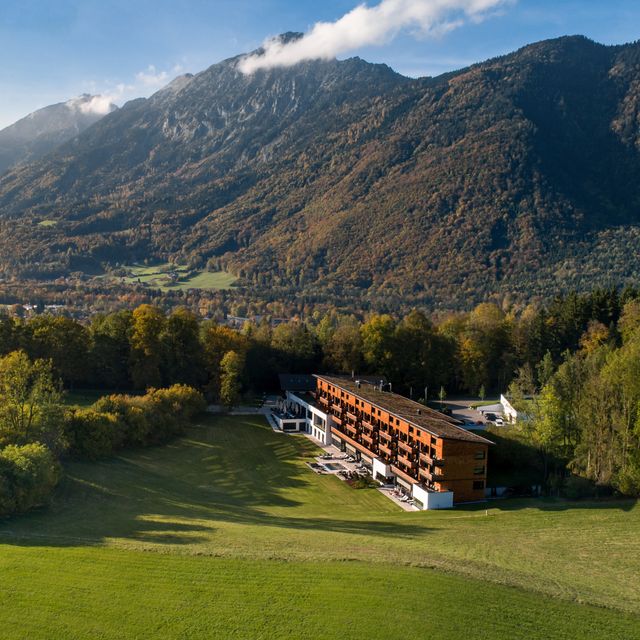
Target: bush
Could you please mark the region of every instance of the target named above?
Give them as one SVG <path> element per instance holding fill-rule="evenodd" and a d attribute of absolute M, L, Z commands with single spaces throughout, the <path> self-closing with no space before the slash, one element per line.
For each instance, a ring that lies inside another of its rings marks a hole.
<path fill-rule="evenodd" d="M 150 390 L 144 396 L 112 395 L 101 398 L 89 409 L 72 411 L 67 415 L 66 428 L 71 454 L 79 457 L 91 459 L 107 456 L 124 447 L 160 444 L 184 432 L 186 425 L 196 414 L 205 410 L 206 406 L 203 396 L 198 391 L 185 385 L 174 385 L 166 389 Z"/>
<path fill-rule="evenodd" d="M 73 456 L 94 460 L 111 455 L 122 446 L 125 438 L 123 425 L 117 415 L 89 408 L 69 411 L 65 417 L 65 429 L 69 452 Z"/>
<path fill-rule="evenodd" d="M 571 500 L 577 500 L 583 498 L 589 498 L 594 496 L 597 491 L 593 482 L 586 478 L 574 475 L 571 475 L 565 482 L 563 488 L 563 493 L 565 497 Z"/>
<path fill-rule="evenodd" d="M 22 446 L 10 445 L 0 451 L 0 515 L 5 515 L 24 512 L 32 508 L 45 504 L 48 500 L 60 477 L 60 467 L 54 456 L 47 447 L 39 443 L 34 443 Z"/>
<path fill-rule="evenodd" d="M 636 497 L 640 496 L 640 464 L 636 461 L 632 461 L 627 467 L 627 468 L 619 472 L 613 483 L 616 489 L 625 496 L 629 496 Z"/>

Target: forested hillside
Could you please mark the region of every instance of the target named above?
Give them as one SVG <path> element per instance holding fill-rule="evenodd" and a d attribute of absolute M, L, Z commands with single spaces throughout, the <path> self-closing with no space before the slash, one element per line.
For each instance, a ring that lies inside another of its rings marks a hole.
<path fill-rule="evenodd" d="M 640 44 L 606 47 L 578 36 L 534 44 L 512 54 L 440 77 L 411 80 L 360 59 L 310 63 L 243 76 L 236 68 L 237 59 L 224 61 L 195 76 L 183 76 L 149 99 L 131 102 L 40 162 L 16 170 L 0 178 L 0 267 L 5 275 L 44 280 L 81 271 L 95 274 L 118 263 L 148 259 L 228 270 L 240 277 L 241 294 L 257 298 L 364 303 L 382 310 L 415 303 L 435 307 L 466 307 L 492 296 L 522 301 L 543 293 L 636 281 L 640 275 L 640 75 Z"/>

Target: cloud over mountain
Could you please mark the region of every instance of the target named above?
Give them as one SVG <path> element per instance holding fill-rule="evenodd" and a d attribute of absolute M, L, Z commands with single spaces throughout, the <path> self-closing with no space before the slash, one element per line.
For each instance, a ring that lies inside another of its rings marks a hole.
<path fill-rule="evenodd" d="M 390 41 L 403 29 L 411 29 L 419 37 L 434 36 L 456 28 L 468 21 L 478 21 L 500 7 L 509 4 L 513 0 L 382 0 L 378 5 L 371 7 L 361 4 L 334 22 L 319 22 L 304 36 L 294 39 L 271 38 L 264 43 L 262 50 L 241 60 L 238 66 L 243 73 L 249 74 L 263 68 L 291 66 L 305 60 L 334 58 L 339 55 L 361 47 L 382 45 Z"/>

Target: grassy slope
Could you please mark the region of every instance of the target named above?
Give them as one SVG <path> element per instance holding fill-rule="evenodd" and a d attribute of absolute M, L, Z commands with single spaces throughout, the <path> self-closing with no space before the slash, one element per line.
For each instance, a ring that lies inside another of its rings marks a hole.
<path fill-rule="evenodd" d="M 33 624 L 53 624 L 60 635 L 66 624 L 83 638 L 98 624 L 106 637 L 118 637 L 120 617 L 125 616 L 129 638 L 149 628 L 163 630 L 167 637 L 199 637 L 226 628 L 228 637 L 296 637 L 286 632 L 293 616 L 308 632 L 322 622 L 330 625 L 323 638 L 340 637 L 341 624 L 348 625 L 349 637 L 356 637 L 352 624 L 383 637 L 396 637 L 392 627 L 400 628 L 406 637 L 424 637 L 424 624 L 434 624 L 441 637 L 465 637 L 464 630 L 481 624 L 486 638 L 531 637 L 631 637 L 640 630 L 639 546 L 640 510 L 631 503 L 615 503 L 596 508 L 553 502 L 492 503 L 489 508 L 471 507 L 450 512 L 404 514 L 375 490 L 353 490 L 333 477 L 313 475 L 304 465 L 303 457 L 314 450 L 306 439 L 275 434 L 256 418 L 216 418 L 193 430 L 187 438 L 168 447 L 132 453 L 98 464 L 74 464 L 50 509 L 0 524 L 0 569 L 8 596 L 0 596 L 0 625 L 8 630 L 27 607 Z M 630 611 L 634 616 L 583 606 L 582 601 Z M 420 567 L 437 567 L 460 575 L 426 571 Z M 37 633 L 19 634 L 10 637 L 39 637 Z M 489 582 L 521 587 L 516 590 Z M 129 618 L 126 611 L 142 612 Z"/>
<path fill-rule="evenodd" d="M 185 278 L 189 271 L 188 266 L 166 263 L 150 267 L 137 265 L 131 266 L 122 265 L 131 274 L 123 279 L 127 284 L 134 284 L 141 283 L 164 291 L 175 290 L 201 289 L 222 290 L 231 289 L 237 278 L 231 274 L 223 271 L 217 272 L 198 272 L 187 278 L 174 283 L 170 281 L 169 273 L 174 272 L 179 273 L 181 278 Z"/>

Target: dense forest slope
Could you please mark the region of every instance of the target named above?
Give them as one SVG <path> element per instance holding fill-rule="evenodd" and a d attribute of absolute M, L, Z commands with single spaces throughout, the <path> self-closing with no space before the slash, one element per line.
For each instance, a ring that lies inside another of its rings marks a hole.
<path fill-rule="evenodd" d="M 355 296 L 382 306 L 409 299 L 436 306 L 464 306 L 497 292 L 521 299 L 557 289 L 592 287 L 595 283 L 625 282 L 640 277 L 640 43 L 607 48 L 579 36 L 532 44 L 512 54 L 436 78 L 406 79 L 385 66 L 357 60 L 306 63 L 244 76 L 236 69 L 237 59 L 226 60 L 194 76 L 182 76 L 150 98 L 130 102 L 42 160 L 4 175 L 0 180 L 0 268 L 9 273 L 44 278 L 81 270 L 96 272 L 108 264 L 150 258 L 224 267 L 239 275 L 250 290 L 270 297 L 296 293 L 317 299 Z M 43 220 L 56 220 L 56 225 L 38 225 Z"/>
<path fill-rule="evenodd" d="M 102 118 L 105 114 L 118 108 L 102 97 L 83 94 L 83 95 L 63 103 L 54 104 L 36 111 L 0 131 L 0 174 L 20 163 L 36 160 L 77 135 Z"/>

